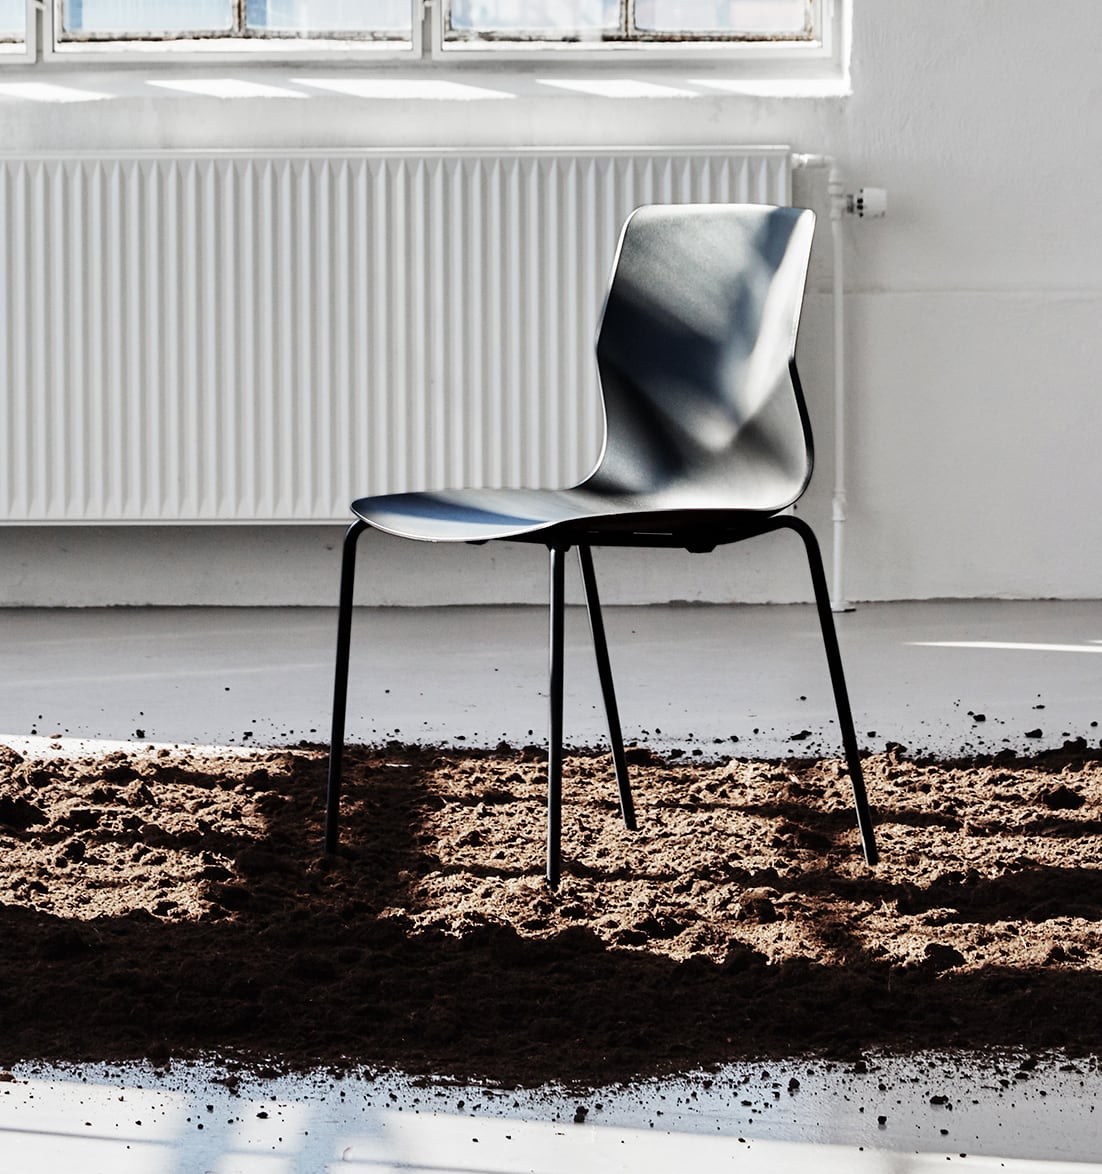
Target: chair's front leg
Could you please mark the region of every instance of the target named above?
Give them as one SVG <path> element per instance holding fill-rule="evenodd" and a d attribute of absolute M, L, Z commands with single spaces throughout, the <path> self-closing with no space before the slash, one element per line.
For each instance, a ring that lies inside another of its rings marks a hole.
<path fill-rule="evenodd" d="M 550 710 L 548 762 L 546 873 L 548 883 L 553 889 L 558 886 L 560 878 L 561 809 L 562 801 L 562 764 L 564 657 L 564 562 L 566 549 L 552 546 L 549 550 L 550 562 L 550 655 L 549 694 Z"/>
<path fill-rule="evenodd" d="M 343 547 L 339 603 L 338 628 L 327 793 L 327 805 L 325 835 L 325 852 L 334 853 L 338 847 L 341 774 L 344 743 L 351 628 L 353 609 L 353 594 L 357 541 L 367 524 L 358 518 L 346 532 Z"/>
<path fill-rule="evenodd" d="M 803 540 L 808 559 L 825 650 L 832 682 L 841 732 L 851 783 L 864 856 L 868 865 L 876 865 L 878 858 L 872 820 L 864 783 L 859 751 L 830 602 L 829 590 L 817 540 L 809 525 L 796 516 L 786 515 L 775 519 L 776 523 L 796 531 Z"/>
<path fill-rule="evenodd" d="M 635 830 L 637 826 L 626 760 L 601 608 L 590 547 L 583 544 L 578 547 L 583 584 L 606 715 L 623 821 L 627 830 Z"/>

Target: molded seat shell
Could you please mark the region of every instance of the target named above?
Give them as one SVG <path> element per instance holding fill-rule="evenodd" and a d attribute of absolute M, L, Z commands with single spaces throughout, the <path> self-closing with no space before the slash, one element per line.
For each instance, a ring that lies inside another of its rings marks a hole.
<path fill-rule="evenodd" d="M 755 205 L 661 205 L 636 209 L 624 226 L 598 332 L 596 349 L 605 418 L 604 445 L 594 470 L 580 485 L 565 489 L 468 489 L 375 496 L 354 501 L 352 511 L 373 527 L 406 538 L 434 541 L 539 540 L 590 536 L 595 541 L 713 531 L 717 541 L 732 540 L 753 527 L 754 519 L 780 512 L 802 495 L 812 472 L 812 443 L 793 357 L 814 224 L 811 211 Z"/>

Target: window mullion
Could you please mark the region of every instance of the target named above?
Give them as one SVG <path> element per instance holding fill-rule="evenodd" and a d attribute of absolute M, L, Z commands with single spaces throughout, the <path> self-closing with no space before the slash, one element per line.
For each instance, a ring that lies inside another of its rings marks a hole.
<path fill-rule="evenodd" d="M 247 30 L 247 4 L 248 0 L 232 0 L 233 6 L 233 34 L 239 36 L 244 35 Z"/>
<path fill-rule="evenodd" d="M 626 37 L 631 37 L 635 35 L 635 0 L 621 0 L 620 27 L 621 36 Z"/>
<path fill-rule="evenodd" d="M 423 60 L 432 58 L 438 45 L 443 44 L 443 33 L 436 30 L 443 28 L 446 15 L 443 5 L 432 0 L 410 0 L 411 22 L 411 45 L 415 57 Z"/>

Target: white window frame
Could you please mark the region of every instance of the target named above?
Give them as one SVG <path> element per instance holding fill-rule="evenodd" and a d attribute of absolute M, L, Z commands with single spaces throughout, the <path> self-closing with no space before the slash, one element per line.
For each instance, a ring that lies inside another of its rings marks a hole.
<path fill-rule="evenodd" d="M 771 40 L 701 39 L 682 41 L 659 38 L 608 42 L 595 39 L 574 41 L 495 39 L 447 40 L 442 0 L 410 0 L 411 34 L 408 42 L 326 37 L 273 36 L 145 39 L 97 38 L 61 41 L 61 0 L 28 0 L 28 45 L 5 57 L 69 64 L 156 64 L 175 67 L 216 62 L 267 65 L 302 62 L 326 63 L 462 65 L 493 62 L 502 67 L 532 63 L 570 65 L 663 65 L 734 68 L 740 77 L 822 78 L 843 71 L 849 0 L 811 0 L 814 36 L 808 40 Z M 41 47 L 34 41 L 38 27 L 36 9 L 41 18 Z"/>
<path fill-rule="evenodd" d="M 71 63 L 78 59 L 114 64 L 119 63 L 157 62 L 175 65 L 200 64 L 212 62 L 251 62 L 276 65 L 285 62 L 336 62 L 354 60 L 363 62 L 414 61 L 424 56 L 422 0 L 408 0 L 411 14 L 410 37 L 408 41 L 378 40 L 366 36 L 350 39 L 321 35 L 313 36 L 258 35 L 246 37 L 237 35 L 201 37 L 171 36 L 161 39 L 132 38 L 105 36 L 61 40 L 62 20 L 62 0 L 45 0 L 42 17 L 48 24 L 43 37 L 43 60 Z"/>
<path fill-rule="evenodd" d="M 435 59 L 498 61 L 509 59 L 550 61 L 567 59 L 600 62 L 651 59 L 737 62 L 743 64 L 757 63 L 767 67 L 800 62 L 820 65 L 836 60 L 841 42 L 842 0 L 809 0 L 813 33 L 811 39 L 757 40 L 701 36 L 697 39 L 681 40 L 660 36 L 606 42 L 597 38 L 564 41 L 502 37 L 498 39 L 447 39 L 442 0 L 424 0 L 431 12 L 431 52 Z"/>

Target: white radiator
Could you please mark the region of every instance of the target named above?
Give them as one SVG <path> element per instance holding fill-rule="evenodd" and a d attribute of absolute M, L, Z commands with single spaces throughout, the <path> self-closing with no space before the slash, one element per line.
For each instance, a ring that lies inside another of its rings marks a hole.
<path fill-rule="evenodd" d="M 352 498 L 370 493 L 451 486 L 566 484 L 586 474 L 598 452 L 600 420 L 592 340 L 619 228 L 630 209 L 645 202 L 790 202 L 790 153 L 780 147 L 649 151 L 391 152 L 0 158 L 0 522 L 312 522 L 345 519 Z"/>

